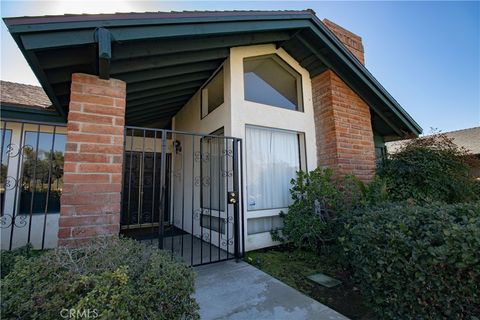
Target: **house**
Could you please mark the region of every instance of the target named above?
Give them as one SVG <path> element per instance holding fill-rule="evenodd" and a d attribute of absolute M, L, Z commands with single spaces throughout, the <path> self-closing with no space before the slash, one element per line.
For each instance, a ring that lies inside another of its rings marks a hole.
<path fill-rule="evenodd" d="M 453 141 L 458 147 L 463 148 L 469 153 L 476 157 L 479 161 L 472 163 L 471 172 L 472 176 L 476 177 L 480 179 L 480 127 L 474 127 L 447 132 L 440 133 L 445 135 Z M 399 141 L 389 142 L 385 143 L 386 151 L 391 154 L 395 153 L 409 140 L 401 140 Z"/>
<path fill-rule="evenodd" d="M 26 241 L 45 248 L 46 242 L 61 246 L 77 246 L 96 236 L 125 234 L 139 238 L 155 238 L 159 246 L 184 257 L 187 262 L 196 265 L 241 256 L 243 252 L 272 245 L 270 230 L 281 227 L 279 212 L 290 204 L 289 182 L 297 170 L 311 170 L 319 166 L 332 168 L 336 174 L 353 173 L 366 182 L 371 179 L 375 168 L 375 153 L 386 141 L 419 135 L 422 129 L 365 68 L 362 38 L 327 20 L 320 21 L 312 10 L 289 11 L 162 12 L 5 18 L 5 23 L 44 89 L 56 113 L 52 119 L 33 115 L 19 107 L 2 108 L 2 155 L 7 148 L 5 206 L 2 210 L 2 246 L 15 247 Z M 53 195 L 60 198 L 59 208 L 51 209 Z M 9 145 L 16 145 L 21 152 L 10 151 Z M 20 210 L 18 203 L 26 203 Z"/>

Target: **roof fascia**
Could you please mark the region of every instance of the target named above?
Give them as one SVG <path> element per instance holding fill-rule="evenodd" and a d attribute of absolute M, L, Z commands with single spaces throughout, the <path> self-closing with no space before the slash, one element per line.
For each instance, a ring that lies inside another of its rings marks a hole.
<path fill-rule="evenodd" d="M 63 22 L 59 23 L 20 24 L 21 18 L 4 18 L 5 22 L 24 55 L 29 57 L 28 61 L 32 69 L 42 83 L 47 94 L 60 114 L 66 116 L 47 81 L 44 73 L 40 70 L 35 55 L 31 50 L 94 43 L 95 41 L 91 28 L 108 27 L 115 41 L 137 40 L 162 37 L 176 37 L 196 35 L 209 35 L 242 32 L 246 32 L 245 27 L 246 22 L 250 24 L 247 32 L 281 30 L 282 29 L 309 28 L 356 74 L 361 81 L 367 85 L 395 115 L 401 119 L 412 132 L 419 134 L 423 132 L 421 128 L 373 76 L 344 46 L 313 13 L 302 13 L 296 14 L 269 14 L 251 15 L 209 16 L 182 18 L 140 19 L 119 19 Z M 198 28 L 199 23 L 202 27 Z"/>
<path fill-rule="evenodd" d="M 30 52 L 25 49 L 21 40 L 18 35 L 12 34 L 14 39 L 22 53 L 27 59 L 26 60 L 32 70 L 39 81 L 48 97 L 52 103 L 57 113 L 61 116 L 65 122 L 67 118 L 65 111 L 61 106 L 45 74 L 40 67 L 39 63 L 34 53 Z"/>
<path fill-rule="evenodd" d="M 11 104 L 7 104 L 2 102 L 1 105 L 2 116 L 2 120 L 18 120 L 35 121 L 46 122 L 56 124 L 66 124 L 65 120 L 58 114 L 54 111 L 50 111 L 46 110 L 29 108 Z"/>
<path fill-rule="evenodd" d="M 312 15 L 312 20 L 317 28 L 311 28 L 335 53 L 339 57 L 359 76 L 361 80 L 369 86 L 382 100 L 385 104 L 389 106 L 392 111 L 406 123 L 410 130 L 418 135 L 422 133 L 422 129 L 388 92 L 365 67 L 354 56 L 331 32 L 316 16 Z"/>
<path fill-rule="evenodd" d="M 249 15 L 212 16 L 169 18 L 127 19 L 102 19 L 86 21 L 75 21 L 55 22 L 35 23 L 33 28 L 32 23 L 26 23 L 22 24 L 20 20 L 31 20 L 36 18 L 31 18 L 27 17 L 23 18 L 3 18 L 4 21 L 11 33 L 29 33 L 49 31 L 54 31 L 104 27 L 125 27 L 134 26 L 157 25 L 164 25 L 187 24 L 198 23 L 221 22 L 246 21 L 275 20 L 303 20 L 311 18 L 311 14 L 302 12 L 297 14 L 292 13 L 286 14 L 271 14 Z M 82 18 L 82 16 L 78 16 L 78 20 Z M 77 16 L 72 16 L 74 20 Z"/>

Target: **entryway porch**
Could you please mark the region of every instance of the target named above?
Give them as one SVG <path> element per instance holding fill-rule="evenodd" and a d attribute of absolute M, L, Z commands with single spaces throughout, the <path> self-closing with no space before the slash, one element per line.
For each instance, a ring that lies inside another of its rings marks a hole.
<path fill-rule="evenodd" d="M 150 243 L 181 257 L 186 263 L 193 266 L 236 258 L 243 256 L 244 248 L 242 233 L 243 221 L 242 188 L 241 139 L 225 136 L 220 132 L 210 135 L 159 129 L 126 126 L 125 131 L 122 198 L 120 225 L 120 234 Z"/>

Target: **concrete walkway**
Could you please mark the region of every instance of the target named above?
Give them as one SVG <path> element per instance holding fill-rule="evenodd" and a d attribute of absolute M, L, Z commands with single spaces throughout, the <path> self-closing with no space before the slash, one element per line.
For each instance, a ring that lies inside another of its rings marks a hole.
<path fill-rule="evenodd" d="M 195 297 L 200 306 L 201 320 L 225 319 L 246 320 L 258 320 L 269 319 L 276 320 L 291 319 L 295 320 L 310 319 L 321 320 L 325 319 L 340 320 L 348 320 L 349 319 L 324 305 L 314 300 L 245 262 L 226 261 L 213 264 L 196 267 L 197 276 Z"/>

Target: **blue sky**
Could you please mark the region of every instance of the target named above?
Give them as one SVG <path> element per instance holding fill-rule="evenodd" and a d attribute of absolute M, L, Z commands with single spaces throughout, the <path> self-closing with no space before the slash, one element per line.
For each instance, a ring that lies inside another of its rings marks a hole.
<path fill-rule="evenodd" d="M 79 13 L 107 13 L 111 12 L 189 10 L 221 10 L 250 9 L 254 10 L 313 9 L 319 18 L 327 18 L 361 36 L 364 44 L 366 65 L 370 71 L 423 128 L 425 133 L 430 132 L 430 128 L 436 128 L 442 131 L 448 131 L 476 126 L 480 126 L 480 2 L 402 2 L 373 2 L 265 1 L 261 2 L 237 1 L 188 1 L 165 2 L 155 1 L 95 1 L 89 0 L 77 1 L 1 1 L 1 16 L 43 15 L 48 14 Z M 38 83 L 2 22 L 1 37 L 1 79 L 25 83 L 38 84 Z"/>

